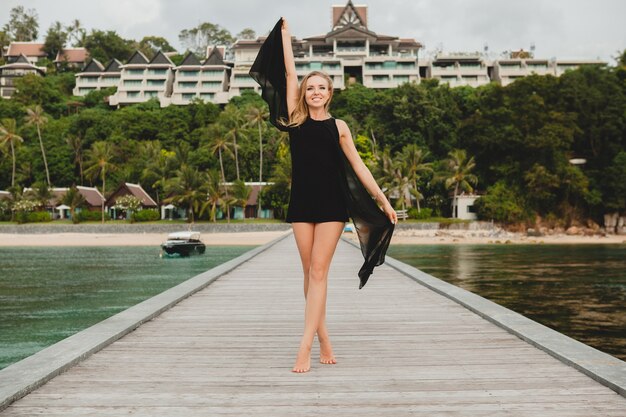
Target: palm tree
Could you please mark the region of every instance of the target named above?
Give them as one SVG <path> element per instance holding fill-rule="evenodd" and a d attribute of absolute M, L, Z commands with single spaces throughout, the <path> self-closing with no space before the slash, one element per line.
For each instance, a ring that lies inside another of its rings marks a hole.
<path fill-rule="evenodd" d="M 51 184 L 49 172 L 46 155 L 42 139 L 41 132 L 41 127 L 48 122 L 48 118 L 44 115 L 44 111 L 40 105 L 35 105 L 34 107 L 26 109 L 27 113 L 25 120 L 27 125 L 35 125 L 37 129 L 38 136 L 41 150 L 46 173 L 47 183 L 50 188 Z"/>
<path fill-rule="evenodd" d="M 0 142 L 4 145 L 9 144 L 11 149 L 12 159 L 12 179 L 11 186 L 14 187 L 15 185 L 16 165 L 15 148 L 16 144 L 23 142 L 23 138 L 17 135 L 17 130 L 16 123 L 15 119 L 7 118 L 2 120 L 2 122 L 0 125 Z"/>
<path fill-rule="evenodd" d="M 39 182 L 34 184 L 31 191 L 29 192 L 29 196 L 32 200 L 36 202 L 38 207 L 45 210 L 53 196 L 51 189 L 47 185 L 47 183 Z"/>
<path fill-rule="evenodd" d="M 169 152 L 162 148 L 159 140 L 143 143 L 140 149 L 140 153 L 142 156 L 143 168 L 141 172 L 141 177 L 142 183 L 150 184 L 150 187 L 156 190 L 157 204 L 160 202 L 160 191 L 164 192 L 167 183 L 173 170 L 173 166 L 175 162 L 175 152 Z"/>
<path fill-rule="evenodd" d="M 198 211 L 202 205 L 207 201 L 206 187 L 209 180 L 206 175 L 201 174 L 198 170 L 191 167 L 185 164 L 180 169 L 176 171 L 176 176 L 168 186 L 168 194 L 173 195 L 163 201 L 183 205 L 187 205 L 189 214 L 190 223 L 194 223 L 194 211 Z"/>
<path fill-rule="evenodd" d="M 78 219 L 76 215 L 76 210 L 77 208 L 85 206 L 87 202 L 82 194 L 78 190 L 74 185 L 67 192 L 62 199 L 62 203 L 69 206 L 70 214 L 71 219 L 73 223 L 78 223 Z"/>
<path fill-rule="evenodd" d="M 83 157 L 82 140 L 80 136 L 68 136 L 66 139 L 66 143 L 69 145 L 73 152 L 74 156 L 74 162 L 78 165 L 79 169 L 80 181 L 80 185 L 84 185 L 83 164 Z"/>
<path fill-rule="evenodd" d="M 240 205 L 242 207 L 243 215 L 243 219 L 245 222 L 245 209 L 248 200 L 251 193 L 251 187 L 247 186 L 244 181 L 240 180 L 236 180 L 233 184 L 233 195 L 235 200 L 234 204 Z"/>
<path fill-rule="evenodd" d="M 465 150 L 455 149 L 448 153 L 449 158 L 445 160 L 445 165 L 447 169 L 445 173 L 445 186 L 447 190 L 454 187 L 454 191 L 452 203 L 452 217 L 457 217 L 457 203 L 456 199 L 459 191 L 459 189 L 469 192 L 473 191 L 471 184 L 476 185 L 479 179 L 474 175 L 470 173 L 475 166 L 474 157 L 467 159 L 467 155 Z"/>
<path fill-rule="evenodd" d="M 88 165 L 87 169 L 85 170 L 85 174 L 90 175 L 94 178 L 100 176 L 102 180 L 102 194 L 106 199 L 106 173 L 114 171 L 117 167 L 112 161 L 114 157 L 114 150 L 113 145 L 108 142 L 102 141 L 98 141 L 93 144 L 91 148 L 87 153 Z M 104 223 L 104 200 L 102 203 L 102 223 Z"/>
<path fill-rule="evenodd" d="M 207 200 L 202 206 L 200 211 L 200 215 L 202 215 L 206 209 L 210 208 L 210 216 L 212 222 L 216 222 L 216 218 L 217 206 L 221 206 L 223 203 L 223 192 L 220 186 L 219 175 L 216 171 L 212 171 L 208 173 L 207 194 Z"/>
<path fill-rule="evenodd" d="M 416 198 L 418 212 L 421 211 L 420 202 L 423 198 L 423 196 L 419 191 L 417 183 L 420 177 L 425 174 L 431 173 L 433 172 L 432 163 L 426 163 L 422 161 L 430 155 L 428 151 L 424 152 L 415 144 L 409 144 L 404 147 L 402 151 L 401 158 L 402 162 L 406 165 L 406 173 L 413 191 L 412 193 Z"/>
<path fill-rule="evenodd" d="M 222 113 L 223 117 L 225 121 L 224 125 L 227 126 L 228 132 L 227 130 L 226 136 L 232 138 L 234 155 L 236 170 L 236 179 L 239 181 L 240 177 L 238 155 L 238 151 L 237 136 L 244 136 L 242 132 L 244 123 L 243 115 L 239 109 L 232 105 L 227 105 Z"/>
<path fill-rule="evenodd" d="M 257 217 L 261 216 L 262 209 L 261 196 L 262 187 L 263 157 L 262 128 L 264 124 L 265 120 L 269 119 L 269 113 L 265 106 L 253 106 L 255 105 L 249 107 L 247 115 L 248 122 L 252 125 L 256 124 L 258 128 L 259 140 L 259 179 L 260 187 L 258 197 L 258 206 Z"/>

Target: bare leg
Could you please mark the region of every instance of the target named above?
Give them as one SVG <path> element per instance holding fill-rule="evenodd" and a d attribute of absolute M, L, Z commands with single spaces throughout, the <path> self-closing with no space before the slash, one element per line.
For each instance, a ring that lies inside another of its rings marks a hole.
<path fill-rule="evenodd" d="M 327 278 L 331 260 L 343 227 L 343 222 L 327 222 L 314 224 L 313 243 L 311 253 L 311 262 L 309 272 L 308 288 L 306 289 L 305 328 L 293 372 L 307 372 L 310 368 L 310 353 L 314 336 L 321 324 L 325 324 L 323 318 L 325 311 L 327 288 Z M 321 336 L 328 341 L 327 333 Z M 295 226 L 293 232 L 298 233 Z"/>
<path fill-rule="evenodd" d="M 314 223 L 293 223 L 294 234 L 296 239 L 296 243 L 300 254 L 304 276 L 304 295 L 306 301 L 309 283 L 309 275 L 311 263 L 311 254 L 313 245 L 314 227 Z M 326 324 L 326 306 L 324 303 L 324 310 L 317 331 L 318 340 L 320 344 L 320 363 L 327 364 L 337 364 L 336 360 L 334 356 Z"/>

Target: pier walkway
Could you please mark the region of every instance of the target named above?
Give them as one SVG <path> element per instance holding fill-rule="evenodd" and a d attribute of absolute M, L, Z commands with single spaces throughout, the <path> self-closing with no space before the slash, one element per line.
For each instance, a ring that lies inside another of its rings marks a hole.
<path fill-rule="evenodd" d="M 287 236 L 188 298 L 59 375 L 0 412 L 0 417 L 33 416 L 217 416 L 378 416 L 561 416 L 565 417 L 626 416 L 626 398 L 457 303 L 420 284 L 388 264 L 377 268 L 369 283 L 360 291 L 356 274 L 362 259 L 357 247 L 340 240 L 330 273 L 327 314 L 328 324 L 338 364 L 325 366 L 318 362 L 319 348 L 314 346 L 311 372 L 303 374 L 290 373 L 303 327 L 303 306 L 301 267 L 292 234 Z"/>

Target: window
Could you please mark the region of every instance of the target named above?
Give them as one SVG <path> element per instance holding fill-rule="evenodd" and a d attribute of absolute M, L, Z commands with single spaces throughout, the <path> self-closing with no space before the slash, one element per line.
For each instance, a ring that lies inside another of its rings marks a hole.
<path fill-rule="evenodd" d="M 127 92 L 127 97 L 130 98 L 135 98 L 139 97 L 139 94 L 141 94 L 137 91 L 129 91 L 131 92 Z"/>
<path fill-rule="evenodd" d="M 296 70 L 308 70 L 309 68 L 309 64 L 307 63 L 297 63 L 296 66 Z"/>
<path fill-rule="evenodd" d="M 322 63 L 320 62 L 311 62 L 309 65 L 309 69 L 313 71 L 314 70 L 322 70 Z"/>
<path fill-rule="evenodd" d="M 376 82 L 388 82 L 390 79 L 389 75 L 374 75 L 373 77 L 373 81 Z"/>
<path fill-rule="evenodd" d="M 179 82 L 178 84 L 179 88 L 184 89 L 191 89 L 196 87 L 197 86 L 197 82 Z"/>
<path fill-rule="evenodd" d="M 335 70 L 340 68 L 340 64 L 336 63 L 325 63 L 322 65 L 322 69 L 325 70 Z"/>
<path fill-rule="evenodd" d="M 415 63 L 413 62 L 398 62 L 397 65 L 399 69 L 415 69 Z"/>
<path fill-rule="evenodd" d="M 376 69 L 382 69 L 383 67 L 382 63 L 367 63 L 366 65 L 368 70 L 369 69 L 373 70 Z"/>
<path fill-rule="evenodd" d="M 129 75 L 143 75 L 144 71 L 143 69 L 127 69 L 126 72 Z"/>
<path fill-rule="evenodd" d="M 407 75 L 396 75 L 395 77 L 394 75 L 394 80 L 399 84 L 409 82 L 409 76 Z"/>
<path fill-rule="evenodd" d="M 481 67 L 479 63 L 471 62 L 461 62 L 460 65 L 461 68 L 468 69 L 478 69 Z"/>
<path fill-rule="evenodd" d="M 98 81 L 99 77 L 97 76 L 83 76 L 81 78 L 84 83 L 94 83 Z"/>
<path fill-rule="evenodd" d="M 251 81 L 252 79 L 249 75 L 245 74 L 236 74 L 234 78 L 238 81 Z"/>
<path fill-rule="evenodd" d="M 467 212 L 470 213 L 475 213 L 477 212 L 475 207 L 474 205 L 471 205 L 467 206 Z"/>
<path fill-rule="evenodd" d="M 183 71 L 180 71 L 180 75 L 183 77 L 195 77 L 199 75 L 199 71 L 192 71 L 187 70 Z"/>
<path fill-rule="evenodd" d="M 158 92 L 156 91 L 148 91 L 144 93 L 144 96 L 148 98 L 153 98 L 158 96 Z"/>
<path fill-rule="evenodd" d="M 184 93 L 186 94 L 182 94 L 182 98 L 187 101 L 192 100 L 195 96 L 195 94 L 193 93 Z"/>
<path fill-rule="evenodd" d="M 164 85 L 165 81 L 161 80 L 147 80 L 147 85 L 150 86 L 156 86 L 160 87 Z"/>
<path fill-rule="evenodd" d="M 465 81 L 470 82 L 474 81 L 478 81 L 478 77 L 476 76 L 464 76 L 461 78 Z"/>
<path fill-rule="evenodd" d="M 125 80 L 123 85 L 126 87 L 140 86 L 142 85 L 142 81 L 140 80 Z"/>
<path fill-rule="evenodd" d="M 150 69 L 147 71 L 148 75 L 164 75 L 167 73 L 167 69 Z"/>
<path fill-rule="evenodd" d="M 222 84 L 221 82 L 217 81 L 211 81 L 209 82 L 202 82 L 202 84 L 201 84 L 203 88 L 220 88 Z"/>
<path fill-rule="evenodd" d="M 206 101 L 210 101 L 213 100 L 214 96 L 214 94 L 212 93 L 202 93 L 200 96 L 200 98 Z"/>
<path fill-rule="evenodd" d="M 381 66 L 385 69 L 396 69 L 397 65 L 397 62 L 393 61 L 385 61 L 384 63 L 383 61 L 383 66 Z"/>
<path fill-rule="evenodd" d="M 204 70 L 203 72 L 202 70 L 202 75 L 207 76 L 222 76 L 224 72 L 225 71 L 219 70 Z"/>

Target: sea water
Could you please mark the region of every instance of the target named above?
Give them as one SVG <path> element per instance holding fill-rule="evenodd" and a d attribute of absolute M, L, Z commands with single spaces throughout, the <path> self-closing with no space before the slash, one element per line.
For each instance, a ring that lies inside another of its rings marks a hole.
<path fill-rule="evenodd" d="M 39 247 L 0 248 L 0 369 L 33 354 L 42 349 L 209 269 L 238 256 L 255 246 L 207 246 L 205 254 L 186 258 L 160 258 L 160 247 Z"/>

